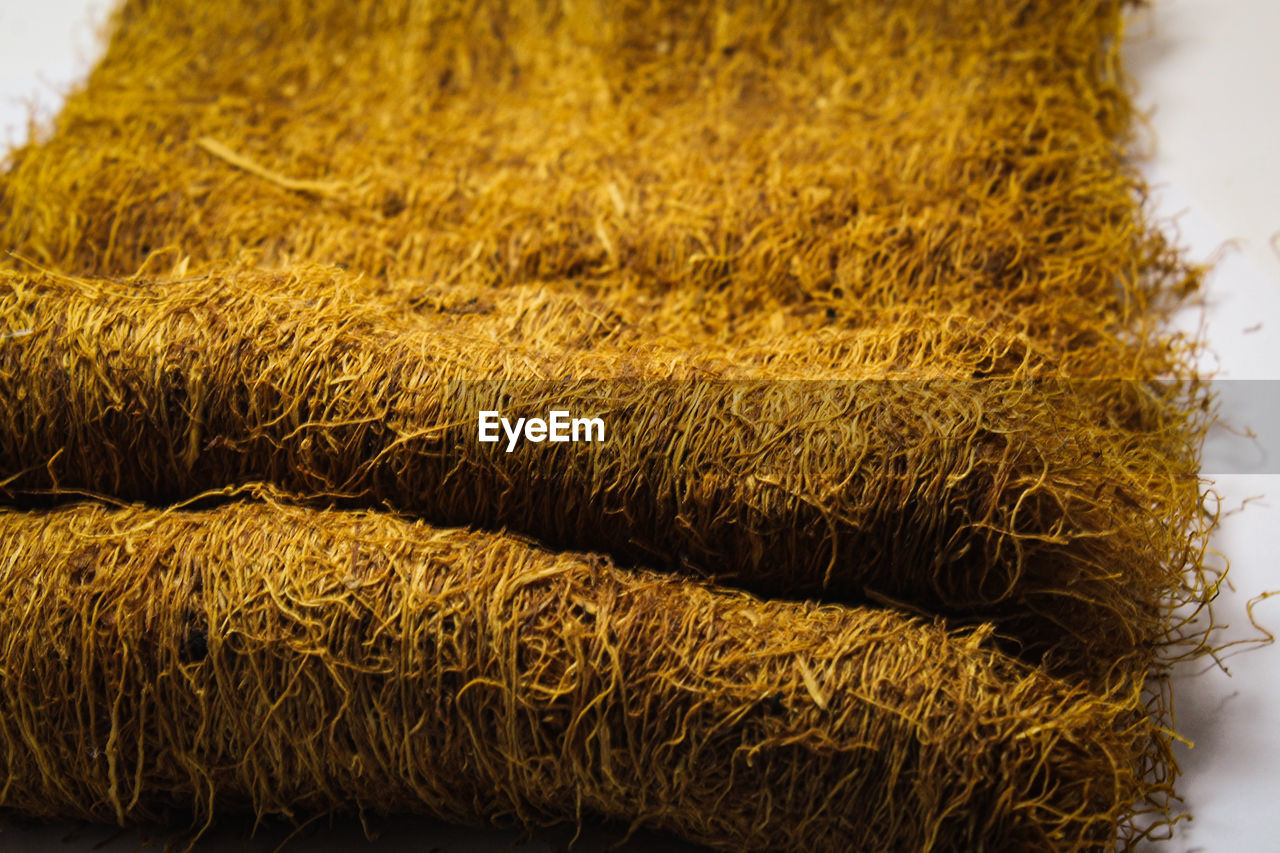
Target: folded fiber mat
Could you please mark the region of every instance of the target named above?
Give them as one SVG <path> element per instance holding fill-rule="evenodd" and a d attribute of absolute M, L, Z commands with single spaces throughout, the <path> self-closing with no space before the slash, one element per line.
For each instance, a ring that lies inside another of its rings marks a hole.
<path fill-rule="evenodd" d="M 829 334 L 826 359 L 803 337 L 782 335 L 768 342 L 769 363 L 754 366 L 723 345 L 559 347 L 500 338 L 511 313 L 498 311 L 462 330 L 388 307 L 331 271 L 313 268 L 282 276 L 243 272 L 180 282 L 82 280 L 0 274 L 0 321 L 25 331 L 0 351 L 0 478 L 12 494 L 78 490 L 161 503 L 258 480 L 349 504 L 386 505 L 440 523 L 506 527 L 564 548 L 601 550 L 634 563 L 704 575 L 767 594 L 898 603 L 975 620 L 992 620 L 1031 657 L 1047 655 L 1055 668 L 1114 675 L 1122 662 L 1144 674 L 1168 633 L 1170 610 L 1194 595 L 1204 536 L 1192 421 L 1184 388 L 1123 379 L 1037 379 L 1035 368 L 1011 359 L 1020 342 L 952 333 L 933 341 L 934 368 L 889 379 L 902 331 L 882 329 Z M 600 432 L 589 443 L 479 442 L 478 414 L 486 410 L 538 418 L 553 410 L 600 417 Z M 966 371 L 976 353 L 1006 362 L 1000 378 L 975 379 Z M 840 339 L 860 351 L 853 361 L 835 346 Z"/>
<path fill-rule="evenodd" d="M 376 513 L 303 510 L 267 501 L 194 511 L 78 506 L 47 512 L 0 511 L 0 738 L 6 775 L 0 801 L 27 813 L 128 821 L 182 809 L 202 817 L 233 810 L 298 816 L 336 809 L 425 812 L 453 820 L 544 825 L 594 815 L 670 830 L 726 850 L 1075 850 L 1114 841 L 1118 820 L 1156 790 L 1165 754 L 1136 691 L 1098 696 L 992 651 L 981 632 L 963 633 L 884 610 L 764 601 L 649 572 L 624 572 L 595 557 L 550 553 L 514 537 L 435 528 Z"/>
<path fill-rule="evenodd" d="M 281 3 L 126 0 L 103 59 L 47 134 L 8 154 L 0 180 L 0 503 L 0 810 L 123 822 L 244 812 L 406 811 L 533 826 L 594 816 L 663 829 L 724 849 L 1071 850 L 1123 847 L 1176 818 L 1168 665 L 1208 647 L 1203 625 L 1174 617 L 1213 598 L 1197 459 L 1209 402 L 1194 373 L 1195 346 L 1166 323 L 1201 281 L 1147 215 L 1126 145 L 1133 115 L 1118 57 L 1126 4 L 1117 0 L 795 0 L 764 4 L 709 0 L 325 0 Z M 514 421 L 555 412 L 601 424 L 589 441 L 483 440 L 483 411 Z"/>

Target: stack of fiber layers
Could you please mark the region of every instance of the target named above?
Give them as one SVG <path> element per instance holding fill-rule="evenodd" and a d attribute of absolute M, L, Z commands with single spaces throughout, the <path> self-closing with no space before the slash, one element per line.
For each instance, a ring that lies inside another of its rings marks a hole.
<path fill-rule="evenodd" d="M 130 0 L 118 11 L 106 56 L 45 139 L 11 153 L 0 190 L 0 550 L 0 811 L 123 822 L 337 812 L 423 812 L 454 821 L 541 826 L 593 817 L 667 830 L 721 849 L 1108 849 L 1137 841 L 1176 806 L 1164 670 L 1203 641 L 1173 614 L 1210 596 L 1197 460 L 1203 413 L 1183 341 L 1164 322 L 1199 280 L 1144 215 L 1124 147 L 1132 115 L 1118 63 L 1123 4 L 1111 2 L 606 2 L 213 4 Z M 542 417 L 553 409 L 600 418 L 601 442 L 479 442 L 479 413 Z"/>

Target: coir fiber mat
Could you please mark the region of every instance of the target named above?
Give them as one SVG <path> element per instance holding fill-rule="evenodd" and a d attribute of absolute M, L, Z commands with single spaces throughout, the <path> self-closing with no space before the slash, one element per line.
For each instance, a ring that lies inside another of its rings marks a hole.
<path fill-rule="evenodd" d="M 125 822 L 185 819 L 198 829 L 223 813 L 416 812 L 533 827 L 594 817 L 665 829 L 722 849 L 1079 850 L 1130 846 L 1177 816 L 1167 667 L 1206 648 L 1205 627 L 1185 619 L 1213 597 L 1197 458 L 1209 403 L 1190 365 L 1194 343 L 1167 331 L 1167 318 L 1200 284 L 1148 215 L 1125 151 L 1134 118 L 1118 58 L 1125 4 L 1110 2 L 329 2 L 129 2 L 118 11 L 106 56 L 45 138 L 10 153 L 0 190 L 0 582 L 0 810 Z"/>

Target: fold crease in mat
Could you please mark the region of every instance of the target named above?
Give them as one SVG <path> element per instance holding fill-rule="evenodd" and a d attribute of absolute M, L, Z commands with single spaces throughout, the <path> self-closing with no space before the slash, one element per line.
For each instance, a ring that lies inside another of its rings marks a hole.
<path fill-rule="evenodd" d="M 558 347 L 500 341 L 503 314 L 460 331 L 431 317 L 408 317 L 368 299 L 330 273 L 316 269 L 284 281 L 273 275 L 241 273 L 176 283 L 0 276 L 0 317 L 31 332 L 0 351 L 0 470 L 12 492 L 84 491 L 163 503 L 260 479 L 350 505 L 384 505 L 442 523 L 507 527 L 565 548 L 604 550 L 626 561 L 707 576 L 772 595 L 897 603 L 958 617 L 992 621 L 1029 655 L 1075 671 L 1111 673 L 1122 660 L 1145 673 L 1161 643 L 1171 642 L 1170 613 L 1206 590 L 1201 567 L 1209 521 L 1202 516 L 1195 447 L 1204 419 L 1184 407 L 1199 393 L 1188 383 L 1042 377 L 1027 361 L 1013 362 L 1019 343 L 946 332 L 936 335 L 933 372 L 890 378 L 895 348 L 923 334 L 892 328 L 830 334 L 826 340 L 860 355 L 814 363 L 811 345 L 788 337 L 767 342 L 768 363 L 757 365 L 720 345 Z M 604 441 L 502 447 L 477 440 L 481 410 L 535 418 L 556 410 L 601 417 Z M 974 379 L 961 359 L 972 354 L 1008 365 L 998 376 Z"/>

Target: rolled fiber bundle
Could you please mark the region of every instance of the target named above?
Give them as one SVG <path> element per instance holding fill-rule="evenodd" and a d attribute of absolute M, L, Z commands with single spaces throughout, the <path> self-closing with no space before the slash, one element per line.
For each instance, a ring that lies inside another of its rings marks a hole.
<path fill-rule="evenodd" d="M 973 371 L 975 352 L 1007 377 L 982 381 L 959 377 L 883 379 L 905 339 L 884 331 L 851 338 L 858 355 L 815 364 L 807 340 L 770 342 L 770 361 L 755 367 L 719 346 L 673 352 L 659 346 L 521 347 L 485 338 L 477 322 L 463 330 L 384 307 L 319 268 L 283 277 L 249 272 L 178 282 L 76 280 L 46 276 L 3 276 L 0 327 L 19 330 L 0 347 L 0 487 L 14 497 L 88 492 L 163 503 L 259 480 L 353 506 L 388 506 L 439 523 L 506 527 L 563 548 L 605 551 L 624 561 L 705 575 L 768 594 L 893 603 L 996 624 L 1028 657 L 1080 673 L 1145 673 L 1169 637 L 1171 610 L 1207 593 L 1201 566 L 1207 524 L 1201 513 L 1194 441 L 1197 433 L 1184 390 L 1130 381 L 1050 382 L 1018 370 L 1019 342 L 985 339 L 981 350 L 965 332 L 939 331 L 931 341 L 941 364 Z M 480 441 L 480 411 L 499 411 L 511 420 L 559 411 L 601 421 L 590 440 L 536 443 L 492 430 L 492 442 Z"/>
<path fill-rule="evenodd" d="M 1165 792 L 1166 744 L 1134 693 L 1093 694 L 991 650 L 982 631 L 960 633 L 889 611 L 767 601 L 642 571 L 623 572 L 596 558 L 546 552 L 514 537 L 435 528 L 376 513 L 307 510 L 266 501 L 195 511 L 79 506 L 42 512 L 0 511 L 0 806 L 39 816 L 70 816 L 125 822 L 188 812 L 199 822 L 233 810 L 303 817 L 333 810 L 430 813 L 447 819 L 536 826 L 597 816 L 663 829 L 728 850 L 1084 850 L 1127 842 L 1138 835 L 1133 810 Z"/>
<path fill-rule="evenodd" d="M 382 503 L 441 522 L 510 526 L 558 545 L 608 550 L 623 559 L 715 576 L 769 593 L 877 600 L 991 620 L 1030 654 L 1109 674 L 1122 657 L 1140 674 L 1168 639 L 1171 608 L 1205 594 L 1192 399 L 1141 384 L 1151 376 L 1188 374 L 1187 346 L 1161 323 L 1199 278 L 1143 215 L 1123 145 L 1132 113 L 1118 64 L 1123 2 L 784 2 L 764 9 L 725 2 L 492 2 L 132 3 L 122 5 L 106 55 L 83 91 L 69 99 L 52 136 L 13 153 L 0 182 L 0 239 L 24 259 L 85 275 L 126 275 L 172 261 L 175 283 L 79 292 L 13 278 L 2 353 L 9 394 L 0 483 L 29 501 L 32 491 L 86 490 L 159 501 L 258 479 L 359 504 Z M 522 417 L 557 399 L 616 414 L 606 445 L 498 448 L 465 439 L 483 404 Z M 670 379 L 888 379 L 963 378 L 960 390 L 909 383 L 811 388 L 676 387 Z M 331 301 L 311 262 L 349 267 L 351 288 Z M 532 292 L 543 324 L 571 316 L 570 327 L 548 333 L 524 316 Z M 945 317 L 943 336 L 903 331 L 917 317 Z M 229 265 L 238 271 L 232 297 L 203 277 Z M 1065 377 L 1101 382 L 1088 389 L 1022 384 Z M 995 392 L 969 380 L 1007 379 Z"/>

